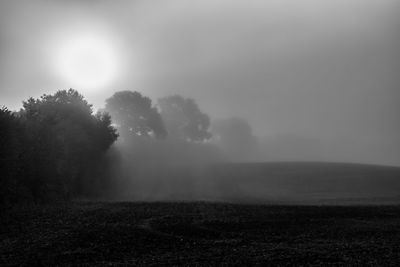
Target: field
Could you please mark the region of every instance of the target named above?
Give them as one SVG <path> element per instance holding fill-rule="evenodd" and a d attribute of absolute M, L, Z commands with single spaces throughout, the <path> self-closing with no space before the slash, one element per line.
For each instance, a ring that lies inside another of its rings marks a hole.
<path fill-rule="evenodd" d="M 135 172 L 136 184 L 123 186 L 127 189 L 124 199 L 126 201 L 134 200 L 141 201 L 178 201 L 183 200 L 190 201 L 205 200 L 209 201 L 243 203 L 289 204 L 293 205 L 304 204 L 319 205 L 323 204 L 338 205 L 371 205 L 400 204 L 400 168 L 396 167 L 356 164 L 305 162 L 279 162 L 277 163 L 234 163 L 218 164 L 206 167 L 198 166 L 168 166 L 154 170 L 154 166 L 149 166 L 150 170 L 146 169 Z"/>
<path fill-rule="evenodd" d="M 173 265 L 196 266 L 295 265 L 311 266 L 315 265 L 400 266 L 400 239 L 399 168 L 348 164 L 275 163 L 271 164 L 241 164 L 219 165 L 207 170 L 183 171 L 171 180 L 178 189 L 167 194 L 153 184 L 149 184 L 147 189 L 151 188 L 159 201 L 114 202 L 96 201 L 75 201 L 69 204 L 22 206 L 0 210 L 0 266 L 47 266 L 52 265 L 69 266 L 124 265 L 147 266 Z M 208 174 L 200 181 L 195 177 Z M 185 183 L 182 179 L 184 174 L 188 176 Z"/>
<path fill-rule="evenodd" d="M 288 265 L 317 265 L 400 266 L 400 206 L 348 207 L 326 206 L 285 206 L 247 205 L 199 202 L 185 203 L 118 203 L 80 202 L 65 206 L 45 206 L 7 211 L 1 216 L 0 249 L 0 265 L 44 266 L 53 265 L 140 265 L 144 266 L 175 265 L 207 266 L 212 265 L 242 266 L 259 264 Z"/>

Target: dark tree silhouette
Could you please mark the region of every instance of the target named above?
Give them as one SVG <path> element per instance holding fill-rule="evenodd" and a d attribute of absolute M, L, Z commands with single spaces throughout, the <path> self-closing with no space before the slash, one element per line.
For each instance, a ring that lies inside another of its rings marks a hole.
<path fill-rule="evenodd" d="M 152 107 L 152 102 L 150 98 L 143 96 L 139 92 L 125 91 L 115 92 L 115 94 L 106 100 L 106 105 L 105 110 L 110 113 L 113 120 L 116 124 L 119 132 L 124 138 L 135 137 L 147 137 L 164 138 L 167 134 L 161 117 L 156 107 Z"/>
<path fill-rule="evenodd" d="M 158 102 L 161 111 L 161 115 L 166 125 L 167 130 L 170 137 L 182 140 L 194 142 L 202 142 L 211 138 L 211 133 L 209 132 L 210 122 L 209 116 L 201 111 L 195 101 L 189 98 L 184 98 L 179 95 L 174 95 L 159 99 Z"/>
<path fill-rule="evenodd" d="M 25 176 L 30 178 L 28 183 L 34 197 L 39 197 L 43 191 L 62 190 L 66 197 L 87 193 L 90 189 L 88 180 L 88 171 L 94 168 L 95 164 L 103 154 L 117 138 L 116 130 L 112 127 L 109 114 L 99 114 L 93 115 L 92 108 L 77 91 L 71 89 L 59 91 L 53 95 L 44 95 L 39 99 L 30 98 L 24 103 L 20 114 L 29 132 L 27 143 L 29 144 L 24 154 L 27 172 Z"/>
<path fill-rule="evenodd" d="M 19 180 L 21 172 L 21 168 L 22 142 L 24 135 L 23 127 L 18 118 L 10 111 L 4 107 L 0 109 L 0 204 L 3 203 L 15 202 L 18 196 L 17 192 L 20 182 Z"/>

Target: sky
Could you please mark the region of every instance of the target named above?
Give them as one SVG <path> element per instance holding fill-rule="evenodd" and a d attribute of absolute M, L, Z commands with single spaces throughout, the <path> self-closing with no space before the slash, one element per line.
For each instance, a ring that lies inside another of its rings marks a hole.
<path fill-rule="evenodd" d="M 79 90 L 96 109 L 104 106 L 104 100 L 118 90 L 137 90 L 154 99 L 173 94 L 195 98 L 201 108 L 213 118 L 241 117 L 247 119 L 257 137 L 271 149 L 270 159 L 297 160 L 328 160 L 400 165 L 400 77 L 399 73 L 400 53 L 400 0 L 253 0 L 239 1 L 235 0 L 89 1 L 10 0 L 0 2 L 0 104 L 15 110 L 19 109 L 23 100 L 61 89 L 73 88 Z M 83 77 L 76 74 L 75 61 L 86 57 L 86 53 L 73 48 L 87 45 L 88 54 L 94 53 L 89 65 L 94 73 L 86 72 Z M 94 82 L 87 77 L 97 77 Z"/>

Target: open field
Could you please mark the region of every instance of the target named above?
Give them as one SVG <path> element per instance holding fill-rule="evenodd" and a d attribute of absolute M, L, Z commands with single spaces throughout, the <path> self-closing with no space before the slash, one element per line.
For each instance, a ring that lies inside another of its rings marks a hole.
<path fill-rule="evenodd" d="M 275 163 L 235 163 L 216 164 L 211 166 L 167 166 L 156 169 L 152 166 L 147 169 L 139 170 L 135 173 L 134 184 L 125 186 L 126 194 L 122 199 L 128 201 L 132 200 L 145 201 L 163 201 L 168 200 L 173 201 L 188 200 L 224 201 L 242 203 L 293 204 L 291 205 L 306 204 L 318 205 L 322 204 L 337 205 L 367 205 L 400 204 L 400 167 L 395 167 L 359 164 L 339 163 L 304 162 L 279 162 Z"/>
<path fill-rule="evenodd" d="M 214 180 L 226 197 L 233 199 L 239 195 L 243 201 L 250 199 L 261 201 L 271 201 L 307 204 L 351 204 L 400 204 L 400 168 L 394 167 L 360 164 L 307 162 L 282 162 L 280 163 L 257 163 L 217 165 L 214 169 Z"/>
<path fill-rule="evenodd" d="M 297 206 L 251 205 L 198 202 L 131 203 L 76 202 L 63 206 L 40 206 L 3 210 L 0 219 L 0 266 L 15 265 L 26 266 L 41 265 L 58 265 L 62 266 L 75 265 L 135 265 L 139 266 L 180 265 L 204 266 L 221 265 L 238 266 L 259 264 L 288 265 L 319 265 L 400 266 L 400 206 Z"/>
<path fill-rule="evenodd" d="M 367 165 L 322 163 L 254 163 L 248 164 L 220 164 L 205 168 L 201 167 L 179 168 L 174 166 L 169 169 L 154 170 L 151 176 L 137 174 L 136 184 L 125 187 L 130 191 L 133 187 L 135 196 L 127 195 L 128 200 L 142 200 L 134 202 L 77 201 L 67 204 L 19 207 L 1 210 L 0 223 L 0 265 L 61 265 L 116 265 L 157 266 L 162 265 L 225 266 L 264 265 L 321 265 L 400 266 L 400 168 Z"/>

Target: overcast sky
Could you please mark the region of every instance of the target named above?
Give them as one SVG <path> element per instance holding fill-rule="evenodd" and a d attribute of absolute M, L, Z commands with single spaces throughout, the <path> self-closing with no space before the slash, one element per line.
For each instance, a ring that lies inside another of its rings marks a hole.
<path fill-rule="evenodd" d="M 105 99 L 117 90 L 137 90 L 154 99 L 176 93 L 195 98 L 199 104 L 212 118 L 243 117 L 249 121 L 256 135 L 266 142 L 283 139 L 276 136 L 295 136 L 295 140 L 305 140 L 309 146 L 320 146 L 324 153 L 314 155 L 314 159 L 340 160 L 400 165 L 400 53 L 400 0 L 269 0 L 260 1 L 208 0 L 190 1 L 186 0 L 166 1 L 80 1 L 0 1 L 0 104 L 19 110 L 22 100 L 61 89 L 73 87 L 82 92 L 95 107 L 102 107 Z M 112 79 L 94 88 L 76 88 L 76 84 L 64 77 L 55 60 L 62 52 L 59 48 L 68 40 L 87 35 L 96 36 L 110 44 L 117 67 Z"/>

